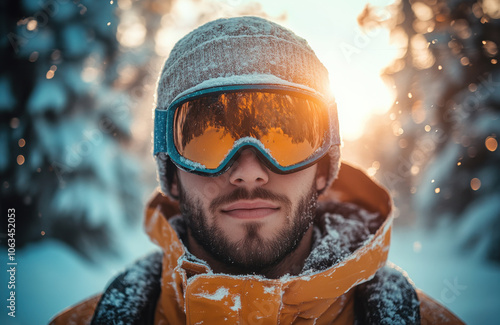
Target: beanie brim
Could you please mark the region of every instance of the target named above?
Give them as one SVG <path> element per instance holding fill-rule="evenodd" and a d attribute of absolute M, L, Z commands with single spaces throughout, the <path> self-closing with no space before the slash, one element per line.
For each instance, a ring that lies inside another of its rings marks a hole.
<path fill-rule="evenodd" d="M 328 101 L 332 100 L 332 98 L 324 98 L 325 95 L 312 88 L 301 84 L 291 82 L 270 74 L 248 74 L 246 75 L 236 75 L 224 77 L 213 78 L 202 82 L 178 94 L 172 101 L 173 102 L 189 94 L 211 88 L 238 85 L 279 85 L 304 90 Z M 168 107 L 157 107 L 161 109 L 165 109 Z"/>

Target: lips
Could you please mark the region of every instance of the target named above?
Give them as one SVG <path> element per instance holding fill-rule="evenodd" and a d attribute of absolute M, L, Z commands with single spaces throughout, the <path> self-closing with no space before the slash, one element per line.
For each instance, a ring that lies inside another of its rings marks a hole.
<path fill-rule="evenodd" d="M 234 218 L 243 219 L 256 219 L 263 218 L 278 211 L 280 208 L 279 206 L 273 203 L 268 201 L 259 200 L 257 201 L 239 201 L 235 202 L 223 207 L 221 210 L 222 213 Z"/>

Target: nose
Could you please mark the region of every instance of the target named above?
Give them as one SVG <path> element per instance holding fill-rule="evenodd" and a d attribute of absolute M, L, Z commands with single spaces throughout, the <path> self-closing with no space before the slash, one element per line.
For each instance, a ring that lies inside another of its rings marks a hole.
<path fill-rule="evenodd" d="M 231 184 L 244 187 L 253 188 L 267 184 L 269 180 L 269 171 L 260 161 L 253 150 L 249 149 L 244 149 L 241 153 L 238 159 L 234 163 L 229 172 L 230 172 L 229 180 Z"/>

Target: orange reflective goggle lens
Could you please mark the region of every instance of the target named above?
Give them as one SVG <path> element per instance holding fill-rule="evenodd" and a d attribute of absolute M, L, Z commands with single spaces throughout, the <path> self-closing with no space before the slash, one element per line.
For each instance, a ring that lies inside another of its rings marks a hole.
<path fill-rule="evenodd" d="M 282 92 L 260 91 L 246 91 L 215 93 L 192 99 L 182 103 L 177 107 L 173 116 L 172 129 L 173 143 L 179 156 L 168 153 L 175 162 L 183 166 L 188 165 L 202 173 L 213 173 L 232 161 L 233 156 L 243 147 L 250 146 L 257 148 L 260 153 L 275 170 L 287 172 L 307 164 L 322 157 L 330 145 L 328 108 L 322 101 L 306 96 Z"/>

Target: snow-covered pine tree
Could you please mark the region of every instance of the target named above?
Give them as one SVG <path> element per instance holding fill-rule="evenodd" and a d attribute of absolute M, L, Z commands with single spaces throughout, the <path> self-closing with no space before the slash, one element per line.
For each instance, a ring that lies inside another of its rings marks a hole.
<path fill-rule="evenodd" d="M 92 247 L 109 247 L 113 237 L 110 230 L 141 217 L 141 186 L 137 178 L 139 168 L 126 150 L 130 137 L 131 106 L 132 102 L 127 89 L 117 89 L 114 84 L 117 78 L 119 46 L 116 37 L 118 19 L 115 13 L 116 4 L 111 1 L 22 0 L 18 1 L 2 1 L 0 15 L 2 29 L 0 83 L 0 163 L 2 214 L 8 207 L 16 210 L 16 247 L 45 238 L 56 238 L 66 243 L 88 257 Z M 7 228 L 4 220 L 2 229 Z"/>
<path fill-rule="evenodd" d="M 404 49 L 403 54 L 385 73 L 395 86 L 397 97 L 395 104 L 374 133 L 382 135 L 389 141 L 385 148 L 369 158 L 380 161 L 380 169 L 376 176 L 399 195 L 396 205 L 404 206 L 403 215 L 415 211 L 419 221 L 429 227 L 446 226 L 455 228 L 456 243 L 463 248 L 471 250 L 485 259 L 500 261 L 500 199 L 500 150 L 498 146 L 498 136 L 500 132 L 500 68 L 498 48 L 500 41 L 500 4 L 496 1 L 461 0 L 413 1 L 404 0 L 391 8 L 397 12 L 390 21 L 385 21 L 392 30 L 393 40 Z M 368 9 L 363 18 L 369 21 L 377 18 Z M 384 134 L 384 128 L 392 130 L 393 135 Z"/>

